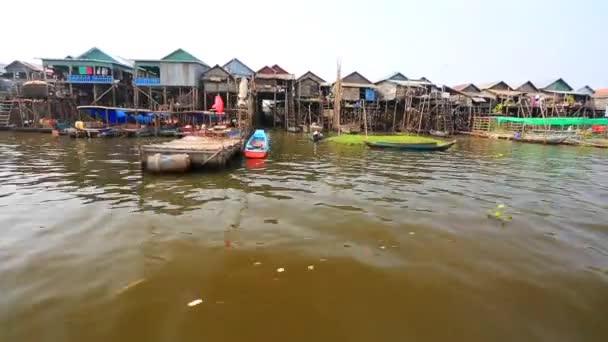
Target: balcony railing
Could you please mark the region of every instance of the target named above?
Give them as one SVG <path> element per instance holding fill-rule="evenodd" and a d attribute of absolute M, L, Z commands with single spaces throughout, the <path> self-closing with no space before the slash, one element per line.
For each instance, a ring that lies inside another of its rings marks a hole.
<path fill-rule="evenodd" d="M 112 76 L 92 75 L 68 75 L 66 78 L 66 82 L 71 83 L 106 83 L 110 84 L 114 82 L 113 78 Z"/>
<path fill-rule="evenodd" d="M 153 85 L 160 85 L 160 78 L 156 77 L 136 77 L 135 80 L 135 84 L 138 85 L 142 85 L 146 86 Z"/>

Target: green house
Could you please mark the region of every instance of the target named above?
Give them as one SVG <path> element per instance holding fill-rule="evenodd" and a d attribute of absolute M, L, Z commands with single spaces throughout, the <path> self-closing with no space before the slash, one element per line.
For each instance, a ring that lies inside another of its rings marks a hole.
<path fill-rule="evenodd" d="M 42 58 L 43 69 L 49 69 L 53 71 L 53 78 L 57 81 L 62 81 L 68 83 L 110 84 L 121 82 L 127 84 L 131 82 L 133 71 L 133 66 L 132 62 L 123 58 L 108 54 L 97 47 L 93 47 L 84 53 L 76 57 L 68 56 L 64 58 Z"/>
<path fill-rule="evenodd" d="M 201 75 L 210 69 L 209 65 L 182 49 L 178 49 L 158 60 L 134 60 L 135 76 L 134 82 L 136 86 L 157 87 L 155 86 L 166 87 L 198 87 L 200 81 Z"/>

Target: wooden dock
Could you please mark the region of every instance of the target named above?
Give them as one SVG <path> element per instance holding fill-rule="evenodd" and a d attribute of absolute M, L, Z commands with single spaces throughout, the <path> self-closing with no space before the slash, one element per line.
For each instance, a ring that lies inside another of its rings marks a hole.
<path fill-rule="evenodd" d="M 180 156 L 187 155 L 189 158 L 189 168 L 216 167 L 224 167 L 227 163 L 231 159 L 240 152 L 244 141 L 239 137 L 223 137 L 193 136 L 186 136 L 186 137 L 168 142 L 143 146 L 140 149 L 140 154 L 142 167 L 147 170 L 151 170 L 148 166 L 148 161 L 160 156 Z M 157 172 L 163 172 L 163 170 L 152 170 Z"/>

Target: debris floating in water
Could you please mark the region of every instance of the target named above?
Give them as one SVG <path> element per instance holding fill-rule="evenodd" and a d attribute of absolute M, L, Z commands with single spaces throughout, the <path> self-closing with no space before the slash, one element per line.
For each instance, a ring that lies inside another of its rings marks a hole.
<path fill-rule="evenodd" d="M 259 262 L 254 262 L 253 265 L 255 266 L 259 266 L 263 263 Z"/>
<path fill-rule="evenodd" d="M 328 260 L 324 258 L 321 258 L 320 260 L 321 262 L 325 262 Z"/>
<path fill-rule="evenodd" d="M 409 235 L 415 235 L 415 232 L 409 232 Z"/>
<path fill-rule="evenodd" d="M 266 219 L 265 218 L 264 223 L 273 224 L 277 224 L 279 223 L 278 219 Z"/>
<path fill-rule="evenodd" d="M 314 265 L 309 265 L 308 268 L 308 270 L 314 270 Z"/>
<path fill-rule="evenodd" d="M 349 248 L 352 246 L 350 244 L 346 243 L 344 245 L 345 248 Z"/>
<path fill-rule="evenodd" d="M 142 278 L 143 279 L 139 279 L 130 283 L 118 291 L 117 294 L 120 294 L 142 283 L 146 281 L 146 279 Z"/>
<path fill-rule="evenodd" d="M 203 303 L 203 300 L 201 299 L 197 299 L 192 301 L 187 304 L 189 307 L 193 307 L 202 303 Z"/>
<path fill-rule="evenodd" d="M 278 268 L 277 271 L 279 273 L 281 273 L 285 271 L 285 269 L 283 268 Z"/>
<path fill-rule="evenodd" d="M 385 250 L 387 248 L 385 246 L 381 246 L 379 247 L 381 250 Z"/>

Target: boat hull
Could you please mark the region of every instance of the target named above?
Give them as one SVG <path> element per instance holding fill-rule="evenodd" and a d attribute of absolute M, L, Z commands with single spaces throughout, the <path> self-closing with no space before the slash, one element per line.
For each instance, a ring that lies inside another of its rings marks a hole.
<path fill-rule="evenodd" d="M 556 145 L 564 143 L 567 139 L 567 137 L 549 137 L 545 138 L 541 137 L 533 137 L 535 138 L 528 137 L 525 137 L 521 138 L 513 138 L 513 140 L 523 142 L 532 143 L 543 144 Z"/>
<path fill-rule="evenodd" d="M 244 154 L 246 158 L 255 159 L 262 159 L 266 157 L 267 155 L 267 151 L 256 151 L 246 150 L 245 149 Z"/>
<path fill-rule="evenodd" d="M 372 142 L 366 141 L 365 144 L 371 148 L 389 149 L 393 149 L 413 151 L 444 151 L 448 149 L 454 145 L 457 142 L 455 141 L 440 144 L 434 143 L 400 143 L 378 142 Z"/>

